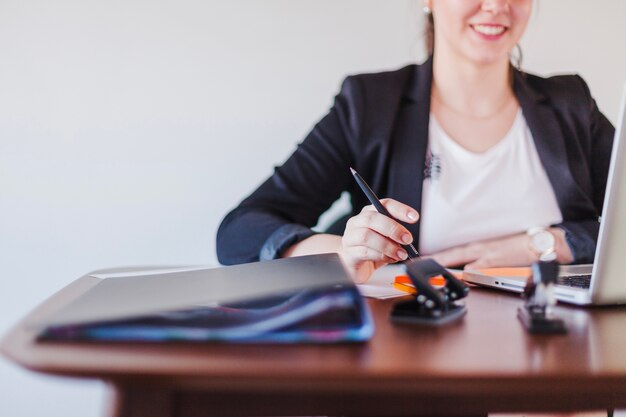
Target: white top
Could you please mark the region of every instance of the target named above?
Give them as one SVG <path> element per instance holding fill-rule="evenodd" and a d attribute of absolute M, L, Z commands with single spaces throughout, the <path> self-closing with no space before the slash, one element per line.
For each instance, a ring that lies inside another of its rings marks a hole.
<path fill-rule="evenodd" d="M 562 216 L 554 192 L 539 158 L 532 136 L 520 109 L 510 130 L 496 145 L 481 154 L 468 151 L 449 137 L 431 113 L 429 135 L 422 199 L 419 254 L 428 255 L 452 247 L 476 241 L 504 236 L 525 231 L 532 227 L 545 227 L 562 222 Z"/>

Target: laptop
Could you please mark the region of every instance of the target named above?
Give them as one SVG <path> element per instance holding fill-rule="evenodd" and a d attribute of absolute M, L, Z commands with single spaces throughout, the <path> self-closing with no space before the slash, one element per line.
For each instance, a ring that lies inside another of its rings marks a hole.
<path fill-rule="evenodd" d="M 599 234 L 593 265 L 565 265 L 560 267 L 559 282 L 555 287 L 556 300 L 579 305 L 605 305 L 626 303 L 626 86 L 625 86 L 622 99 L 619 119 L 614 140 Z M 523 292 L 526 282 L 525 277 L 487 275 L 476 271 L 465 271 L 463 277 L 468 282 L 484 286 L 515 292 Z"/>

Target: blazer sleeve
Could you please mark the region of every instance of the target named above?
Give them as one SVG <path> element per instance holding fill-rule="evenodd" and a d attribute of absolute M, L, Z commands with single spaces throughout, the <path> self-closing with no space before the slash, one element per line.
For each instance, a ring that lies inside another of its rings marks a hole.
<path fill-rule="evenodd" d="M 595 101 L 592 97 L 587 85 L 581 77 L 577 76 L 584 92 L 586 107 L 583 115 L 584 121 L 588 128 L 588 134 L 590 138 L 589 159 L 589 173 L 591 177 L 593 192 L 592 199 L 598 214 L 597 218 L 582 220 L 565 220 L 559 225 L 566 233 L 566 239 L 572 252 L 575 264 L 592 263 L 594 259 L 600 223 L 600 216 L 603 207 L 615 129 L 608 119 L 600 112 Z"/>
<path fill-rule="evenodd" d="M 275 167 L 273 174 L 224 218 L 217 232 L 216 248 L 219 262 L 226 265 L 243 263 L 276 258 L 288 247 L 314 234 L 311 228 L 317 223 L 318 219 L 347 188 L 351 179 L 349 168 L 352 164 L 354 143 L 359 134 L 364 97 L 358 78 L 353 76 L 345 80 L 328 114 L 319 121 L 283 165 Z"/>

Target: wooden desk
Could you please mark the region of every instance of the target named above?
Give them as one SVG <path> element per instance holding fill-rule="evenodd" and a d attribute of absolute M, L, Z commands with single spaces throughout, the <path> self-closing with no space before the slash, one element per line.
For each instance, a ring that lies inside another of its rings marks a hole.
<path fill-rule="evenodd" d="M 392 301 L 369 300 L 376 324 L 375 338 L 364 344 L 323 346 L 180 344 L 156 345 L 46 344 L 34 342 L 34 334 L 28 324 L 81 294 L 97 282 L 94 278 L 83 277 L 53 296 L 6 335 L 0 347 L 5 355 L 22 366 L 38 372 L 75 377 L 100 379 L 110 383 L 113 398 L 109 414 L 117 416 L 144 416 L 337 415 L 382 416 L 486 414 L 490 412 L 537 411 L 567 411 L 626 407 L 626 308 L 585 309 L 570 307 L 557 308 L 570 326 L 570 334 L 562 336 L 529 336 L 516 318 L 516 310 L 522 301 L 518 296 L 474 288 L 467 300 L 468 313 L 462 322 L 444 328 L 428 328 L 393 325 L 387 320 Z"/>

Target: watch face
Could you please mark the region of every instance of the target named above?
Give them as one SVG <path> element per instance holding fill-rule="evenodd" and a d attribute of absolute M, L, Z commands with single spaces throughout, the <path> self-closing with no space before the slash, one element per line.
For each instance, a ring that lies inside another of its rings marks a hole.
<path fill-rule="evenodd" d="M 545 230 L 537 233 L 531 236 L 531 244 L 535 251 L 541 254 L 547 252 L 545 251 L 550 251 L 554 250 L 555 243 L 555 239 L 553 235 L 549 232 Z"/>

